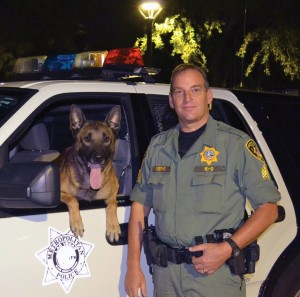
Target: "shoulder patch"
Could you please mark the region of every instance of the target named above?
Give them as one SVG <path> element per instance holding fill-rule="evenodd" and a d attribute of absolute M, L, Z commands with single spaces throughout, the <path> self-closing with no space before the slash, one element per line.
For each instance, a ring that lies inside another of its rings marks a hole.
<path fill-rule="evenodd" d="M 247 149 L 254 157 L 263 162 L 265 162 L 265 161 L 257 146 L 253 140 L 251 139 L 246 142 L 246 147 Z"/>

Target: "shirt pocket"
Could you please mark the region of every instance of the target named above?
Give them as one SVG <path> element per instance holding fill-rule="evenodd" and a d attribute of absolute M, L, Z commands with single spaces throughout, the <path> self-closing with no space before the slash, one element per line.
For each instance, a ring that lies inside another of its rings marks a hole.
<path fill-rule="evenodd" d="M 152 185 L 153 191 L 153 208 L 154 212 L 165 212 L 166 204 L 166 199 L 167 195 L 166 184 L 168 182 L 170 173 L 163 172 L 165 173 L 152 173 L 149 178 L 147 183 L 151 185 Z"/>
<path fill-rule="evenodd" d="M 192 189 L 192 193 L 194 196 L 194 211 L 199 214 L 204 213 L 222 213 L 223 207 L 224 196 L 223 198 L 225 179 L 225 173 L 211 172 L 206 172 L 202 173 L 197 173 L 193 175 L 191 187 Z"/>

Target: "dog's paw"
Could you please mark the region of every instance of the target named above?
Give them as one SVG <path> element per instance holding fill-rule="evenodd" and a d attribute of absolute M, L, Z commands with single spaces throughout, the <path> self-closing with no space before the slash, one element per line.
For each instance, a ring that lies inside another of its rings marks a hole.
<path fill-rule="evenodd" d="M 70 219 L 70 228 L 73 233 L 76 237 L 83 237 L 84 233 L 84 227 L 81 217 L 79 219 L 71 221 Z"/>
<path fill-rule="evenodd" d="M 119 224 L 115 224 L 117 225 L 107 225 L 107 229 L 106 234 L 109 239 L 111 242 L 116 241 L 118 241 L 121 233 L 121 230 Z"/>

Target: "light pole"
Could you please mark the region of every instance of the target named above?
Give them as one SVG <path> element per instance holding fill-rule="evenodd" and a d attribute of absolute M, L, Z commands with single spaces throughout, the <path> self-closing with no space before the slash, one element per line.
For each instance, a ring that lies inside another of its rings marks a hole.
<path fill-rule="evenodd" d="M 148 67 L 152 66 L 152 30 L 153 24 L 155 19 L 161 11 L 163 9 L 158 1 L 142 1 L 142 2 L 139 6 L 139 10 L 142 15 L 145 19 L 147 23 L 147 40 L 146 61 Z"/>

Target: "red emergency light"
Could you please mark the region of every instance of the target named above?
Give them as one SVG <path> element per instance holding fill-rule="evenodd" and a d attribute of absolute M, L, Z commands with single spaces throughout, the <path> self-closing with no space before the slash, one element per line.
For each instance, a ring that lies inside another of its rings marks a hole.
<path fill-rule="evenodd" d="M 103 64 L 103 67 L 110 65 L 131 65 L 139 67 L 144 67 L 144 61 L 141 52 L 139 48 L 135 47 L 136 48 L 128 48 L 114 49 L 109 51 L 107 55 Z"/>

